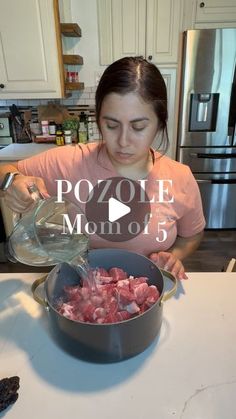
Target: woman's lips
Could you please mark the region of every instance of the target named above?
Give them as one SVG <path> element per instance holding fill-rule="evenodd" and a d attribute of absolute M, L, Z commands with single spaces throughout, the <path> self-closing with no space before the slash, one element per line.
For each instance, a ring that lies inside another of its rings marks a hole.
<path fill-rule="evenodd" d="M 129 153 L 120 152 L 116 152 L 116 154 L 118 157 L 126 159 L 132 157 L 133 154 Z"/>

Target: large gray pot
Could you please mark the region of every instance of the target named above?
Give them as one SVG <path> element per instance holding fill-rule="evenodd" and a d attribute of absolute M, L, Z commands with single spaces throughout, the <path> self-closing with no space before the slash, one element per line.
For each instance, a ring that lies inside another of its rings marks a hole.
<path fill-rule="evenodd" d="M 163 301 L 171 297 L 176 291 L 177 286 L 175 278 L 171 275 L 166 273 L 174 283 L 173 287 L 170 291 L 163 293 L 164 281 L 162 273 L 154 263 L 144 256 L 124 250 L 112 249 L 100 249 L 89 251 L 89 264 L 93 267 L 103 267 L 106 269 L 113 267 L 119 267 L 125 270 L 129 275 L 138 276 L 145 276 L 149 278 L 148 285 L 156 285 L 160 293 L 160 299 L 150 308 L 146 312 L 131 319 L 116 323 L 104 324 L 95 324 L 79 322 L 68 319 L 57 312 L 53 306 L 54 300 L 63 294 L 63 289 L 65 285 L 74 285 L 78 284 L 78 273 L 69 265 L 65 263 L 60 264 L 54 267 L 52 271 L 46 276 L 35 281 L 32 287 L 33 294 L 36 301 L 47 308 L 53 334 L 59 344 L 68 352 L 75 356 L 89 361 L 107 363 L 120 361 L 136 355 L 140 353 L 149 346 L 157 335 L 160 329 L 162 321 L 162 317 Z M 37 287 L 44 281 L 44 286 L 45 298 L 41 299 L 36 292 Z"/>

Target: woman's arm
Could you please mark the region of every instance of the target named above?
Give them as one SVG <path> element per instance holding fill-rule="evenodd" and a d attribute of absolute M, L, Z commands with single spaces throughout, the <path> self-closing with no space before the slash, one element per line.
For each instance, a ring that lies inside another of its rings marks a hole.
<path fill-rule="evenodd" d="M 196 235 L 186 238 L 177 236 L 177 238 L 174 244 L 168 251 L 172 253 L 175 257 L 181 260 L 183 260 L 188 256 L 194 252 L 199 246 L 204 234 L 203 230 L 202 232 L 196 234 Z"/>
<path fill-rule="evenodd" d="M 195 235 L 187 238 L 180 237 L 178 236 L 173 246 L 167 251 L 163 251 L 156 253 L 152 253 L 149 258 L 154 261 L 159 267 L 165 270 L 169 271 L 179 279 L 187 279 L 187 275 L 185 274 L 185 270 L 181 260 L 183 260 L 197 249 L 203 237 L 203 231 Z"/>

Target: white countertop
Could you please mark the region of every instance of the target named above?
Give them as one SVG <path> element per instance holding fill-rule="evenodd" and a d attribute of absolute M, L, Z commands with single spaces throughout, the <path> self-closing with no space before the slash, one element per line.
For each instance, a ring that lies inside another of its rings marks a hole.
<path fill-rule="evenodd" d="M 180 282 L 177 295 L 164 304 L 163 319 L 160 336 L 148 349 L 138 356 L 116 364 L 103 365 L 88 363 L 72 357 L 62 351 L 52 339 L 48 327 L 47 313 L 32 299 L 30 288 L 31 284 L 40 274 L 0 274 L 0 378 L 20 375 L 20 388 L 18 401 L 6 411 L 0 414 L 0 418 L 7 414 L 7 419 L 55 419 L 75 418 L 88 419 L 147 419 L 235 419 L 236 369 L 236 273 L 191 273 L 188 280 Z"/>
<path fill-rule="evenodd" d="M 0 161 L 16 161 L 24 159 L 40 153 L 47 150 L 51 148 L 57 147 L 57 145 L 53 144 L 48 144 L 40 143 L 41 144 L 34 143 L 27 143 L 23 144 L 15 143 L 7 146 L 1 149 L 0 150 Z"/>

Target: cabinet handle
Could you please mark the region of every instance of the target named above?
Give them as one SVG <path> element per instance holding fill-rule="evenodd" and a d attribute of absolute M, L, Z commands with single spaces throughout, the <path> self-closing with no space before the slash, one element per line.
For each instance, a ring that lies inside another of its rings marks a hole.
<path fill-rule="evenodd" d="M 149 55 L 148 58 L 149 61 L 153 60 L 152 59 L 152 55 Z"/>
<path fill-rule="evenodd" d="M 205 7 L 205 3 L 203 2 L 201 2 L 199 6 L 201 7 L 199 8 L 201 8 Z"/>
<path fill-rule="evenodd" d="M 5 87 L 4 84 L 1 83 L 0 86 L 0 88 L 4 88 Z"/>

